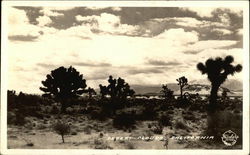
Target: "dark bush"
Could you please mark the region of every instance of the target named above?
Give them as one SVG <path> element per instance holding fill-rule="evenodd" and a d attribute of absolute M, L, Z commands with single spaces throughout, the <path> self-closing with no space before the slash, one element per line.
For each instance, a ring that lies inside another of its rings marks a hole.
<path fill-rule="evenodd" d="M 24 125 L 26 123 L 25 120 L 25 116 L 22 114 L 18 112 L 16 114 L 16 123 L 14 124 L 19 125 Z"/>
<path fill-rule="evenodd" d="M 129 113 L 122 112 L 122 113 L 116 115 L 113 120 L 113 125 L 115 128 L 122 129 L 126 129 L 135 128 L 135 124 L 136 122 L 134 117 L 135 116 Z"/>
<path fill-rule="evenodd" d="M 96 108 L 90 112 L 90 115 L 91 119 L 99 120 L 102 121 L 106 120 L 107 116 L 107 115 L 103 109 L 99 108 Z"/>
<path fill-rule="evenodd" d="M 167 113 L 161 113 L 159 116 L 158 120 L 159 124 L 160 124 L 164 126 L 171 126 L 172 124 L 170 117 Z"/>
<path fill-rule="evenodd" d="M 184 117 L 183 118 L 187 120 L 195 121 L 196 119 L 197 118 L 193 115 L 187 114 L 182 116 Z"/>
<path fill-rule="evenodd" d="M 142 115 L 144 115 L 141 117 L 145 120 L 154 120 L 157 116 L 157 111 L 155 110 L 155 106 L 151 104 L 149 105 L 147 105 L 144 107 Z"/>
<path fill-rule="evenodd" d="M 176 120 L 175 124 L 175 128 L 178 129 L 188 130 L 188 126 L 181 120 Z"/>
<path fill-rule="evenodd" d="M 156 124 L 151 124 L 151 128 L 150 129 L 153 133 L 158 134 L 162 134 L 163 128 L 162 124 L 160 123 L 154 123 Z"/>

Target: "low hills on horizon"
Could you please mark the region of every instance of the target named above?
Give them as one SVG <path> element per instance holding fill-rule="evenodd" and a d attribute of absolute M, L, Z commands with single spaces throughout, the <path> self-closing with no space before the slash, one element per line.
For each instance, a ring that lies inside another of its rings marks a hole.
<path fill-rule="evenodd" d="M 185 86 L 183 89 L 184 92 L 189 92 L 190 94 L 194 94 L 198 93 L 201 95 L 209 95 L 210 93 L 211 85 L 209 81 L 205 80 L 195 80 L 188 82 L 188 86 Z M 242 96 L 243 92 L 243 84 L 242 82 L 238 80 L 233 79 L 231 80 L 227 80 L 220 88 L 218 92 L 218 96 L 219 94 L 220 96 L 223 91 L 223 89 L 225 89 L 229 91 L 228 94 L 230 96 Z M 162 90 L 162 85 L 131 85 L 131 88 L 134 89 L 137 95 L 153 95 L 151 96 L 161 95 L 160 91 Z M 179 95 L 180 93 L 180 89 L 178 84 L 176 83 L 167 83 L 168 88 L 174 91 L 174 95 Z"/>

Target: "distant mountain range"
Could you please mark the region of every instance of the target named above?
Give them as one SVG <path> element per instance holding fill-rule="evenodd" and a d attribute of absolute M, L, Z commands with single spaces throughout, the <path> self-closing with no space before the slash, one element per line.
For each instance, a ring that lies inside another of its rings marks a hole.
<path fill-rule="evenodd" d="M 189 92 L 190 94 L 194 94 L 198 93 L 201 95 L 206 95 L 210 94 L 211 86 L 209 81 L 207 80 L 196 80 L 188 82 L 189 85 L 184 88 L 184 92 Z M 241 81 L 235 80 L 227 80 L 220 88 L 218 94 L 219 96 L 223 91 L 223 89 L 229 90 L 228 95 L 235 96 L 241 96 L 243 91 L 243 85 Z M 132 88 L 135 90 L 136 94 L 147 95 L 158 95 L 162 94 L 159 92 L 162 90 L 161 85 L 131 85 L 131 89 Z M 180 94 L 179 85 L 176 83 L 168 83 L 167 86 L 172 90 L 173 90 L 175 95 L 179 95 Z"/>

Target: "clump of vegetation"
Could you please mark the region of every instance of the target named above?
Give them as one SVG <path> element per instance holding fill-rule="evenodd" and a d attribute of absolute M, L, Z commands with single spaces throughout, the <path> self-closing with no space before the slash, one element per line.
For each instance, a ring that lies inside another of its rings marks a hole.
<path fill-rule="evenodd" d="M 101 93 L 103 99 L 106 95 L 109 95 L 111 99 L 111 103 L 115 104 L 114 103 L 116 102 L 123 103 L 125 102 L 127 97 L 130 96 L 130 97 L 134 95 L 135 91 L 134 90 L 130 88 L 129 84 L 125 82 L 125 80 L 119 77 L 118 79 L 113 79 L 112 75 L 111 77 L 110 75 L 108 80 L 109 84 L 108 86 L 102 86 L 101 84 L 99 85 L 100 89 L 100 93 Z M 123 105 L 115 105 L 118 106 L 118 107 Z"/>
<path fill-rule="evenodd" d="M 155 108 L 155 105 L 151 104 L 145 104 L 143 108 L 142 115 L 142 119 L 145 120 L 154 120 L 157 116 L 157 112 Z"/>
<path fill-rule="evenodd" d="M 172 124 L 170 117 L 171 118 L 167 113 L 161 113 L 159 116 L 158 120 L 159 124 L 163 125 L 164 126 L 171 126 Z"/>
<path fill-rule="evenodd" d="M 196 117 L 192 114 L 186 114 L 184 116 L 183 114 L 183 118 L 186 120 L 188 120 L 195 121 L 196 119 Z"/>
<path fill-rule="evenodd" d="M 160 123 L 153 123 L 150 125 L 150 129 L 153 133 L 158 134 L 162 134 L 163 128 L 162 124 Z"/>
<path fill-rule="evenodd" d="M 188 130 L 188 126 L 185 124 L 183 120 L 176 120 L 174 125 L 176 129 L 179 129 Z"/>
<path fill-rule="evenodd" d="M 162 90 L 161 91 L 163 94 L 163 98 L 164 96 L 165 100 L 169 100 L 174 98 L 173 93 L 175 92 L 173 91 L 166 86 L 168 85 L 162 85 Z"/>
<path fill-rule="evenodd" d="M 119 129 L 129 129 L 133 128 L 131 129 L 135 128 L 135 123 L 136 123 L 134 115 L 133 115 L 130 113 L 121 112 L 121 113 L 116 115 L 113 120 L 113 126 Z"/>
<path fill-rule="evenodd" d="M 93 109 L 90 113 L 91 120 L 92 119 L 103 121 L 106 120 L 107 115 L 104 110 L 100 108 L 95 108 L 97 109 Z"/>
<path fill-rule="evenodd" d="M 66 123 L 62 121 L 57 121 L 53 126 L 54 131 L 58 134 L 61 135 L 62 140 L 63 144 L 65 142 L 64 139 L 64 135 L 66 135 L 70 133 L 70 125 L 69 125 Z"/>

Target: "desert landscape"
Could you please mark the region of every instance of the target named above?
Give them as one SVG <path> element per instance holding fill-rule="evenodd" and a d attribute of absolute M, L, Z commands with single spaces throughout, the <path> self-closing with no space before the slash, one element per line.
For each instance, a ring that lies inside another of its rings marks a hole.
<path fill-rule="evenodd" d="M 57 149 L 72 149 L 76 148 L 81 149 L 222 149 L 238 149 L 242 148 L 241 138 L 237 141 L 236 145 L 228 147 L 223 144 L 219 136 L 228 130 L 232 130 L 242 137 L 242 97 L 232 97 L 230 98 L 226 95 L 219 97 L 218 101 L 220 105 L 219 110 L 215 115 L 219 129 L 217 135 L 208 131 L 209 118 L 207 114 L 207 108 L 209 104 L 208 96 L 203 99 L 198 94 L 182 99 L 179 97 L 175 98 L 173 94 L 165 98 L 163 93 L 159 92 L 158 98 L 148 98 L 148 96 L 130 97 L 125 101 L 125 105 L 121 108 L 117 108 L 114 113 L 111 112 L 112 108 L 111 98 L 101 98 L 101 95 L 87 96 L 82 97 L 73 100 L 71 106 L 66 108 L 65 113 L 61 113 L 61 105 L 51 100 L 38 95 L 31 95 L 21 93 L 17 95 L 14 91 L 8 91 L 8 124 L 8 148 L 44 149 L 48 149 L 52 148 Z M 64 127 L 68 127 L 70 131 L 65 131 L 64 142 L 54 126 L 57 125 L 59 120 Z M 227 89 L 221 89 L 221 95 Z M 184 90 L 188 93 L 188 88 Z M 198 89 L 203 92 L 205 90 Z"/>
<path fill-rule="evenodd" d="M 55 5 L 51 6 L 37 3 L 31 6 L 9 4 L 4 7 L 6 13 L 5 24 L 8 28 L 5 45 L 8 49 L 4 51 L 2 69 L 7 72 L 2 81 L 6 81 L 7 103 L 2 104 L 7 106 L 7 143 L 8 149 L 147 149 L 155 150 L 194 149 L 243 149 L 242 140 L 245 135 L 242 133 L 243 115 L 243 104 L 243 75 L 245 75 L 243 63 L 246 51 L 243 47 L 243 5 L 219 7 L 215 5 L 200 7 L 185 6 L 185 7 L 152 4 L 138 7 L 131 5 L 115 5 L 111 6 L 85 6 L 77 5 L 67 6 Z"/>

